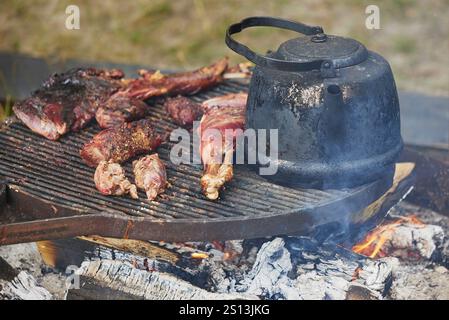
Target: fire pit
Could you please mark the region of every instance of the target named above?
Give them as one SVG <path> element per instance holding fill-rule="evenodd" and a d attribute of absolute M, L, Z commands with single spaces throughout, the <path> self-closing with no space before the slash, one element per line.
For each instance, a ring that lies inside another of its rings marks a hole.
<path fill-rule="evenodd" d="M 218 202 L 210 202 L 201 195 L 199 184 L 200 166 L 174 166 L 167 160 L 171 186 L 163 199 L 153 202 L 140 202 L 129 199 L 105 197 L 97 193 L 91 180 L 94 171 L 83 164 L 78 155 L 78 148 L 100 129 L 93 125 L 82 133 L 68 135 L 57 142 L 43 140 L 18 123 L 10 123 L 1 130 L 0 185 L 0 245 L 0 254 L 6 261 L 0 258 L 0 298 L 13 299 L 325 299 L 381 299 L 448 298 L 448 219 L 429 210 L 402 202 L 391 209 L 410 192 L 414 182 L 414 163 L 397 163 L 393 178 L 382 179 L 355 188 L 324 190 L 284 187 L 267 181 L 244 167 L 237 167 L 236 176 Z M 246 85 L 235 81 L 228 81 L 215 89 L 193 97 L 197 101 L 225 93 L 246 90 Z M 160 101 L 156 101 L 152 109 L 151 117 L 160 130 L 173 129 L 174 125 L 162 111 Z M 168 159 L 169 143 L 160 149 L 161 158 Z M 39 241 L 35 244 L 10 244 Z"/>

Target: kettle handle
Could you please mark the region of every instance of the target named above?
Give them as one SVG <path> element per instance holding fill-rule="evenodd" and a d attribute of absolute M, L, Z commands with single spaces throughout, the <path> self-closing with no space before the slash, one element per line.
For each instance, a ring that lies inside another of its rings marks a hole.
<path fill-rule="evenodd" d="M 237 33 L 238 33 L 247 28 L 257 26 L 268 26 L 295 31 L 305 35 L 314 35 L 323 33 L 322 27 L 318 26 L 310 26 L 297 22 L 277 18 L 267 17 L 248 17 L 237 23 L 230 25 L 226 33 L 225 41 L 229 48 L 246 58 L 257 65 L 284 71 L 306 71 L 315 70 L 330 69 L 332 66 L 332 62 L 328 60 L 315 60 L 307 62 L 298 62 L 282 60 L 269 57 L 258 54 L 246 46 L 238 42 L 230 36 Z"/>

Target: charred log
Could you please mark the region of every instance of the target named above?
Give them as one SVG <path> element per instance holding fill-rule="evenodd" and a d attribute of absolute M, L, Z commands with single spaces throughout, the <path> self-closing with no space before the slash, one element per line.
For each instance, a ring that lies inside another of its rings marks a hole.
<path fill-rule="evenodd" d="M 66 297 L 68 300 L 83 299 L 137 299 L 160 300 L 186 300 L 193 299 L 197 300 L 234 299 L 241 299 L 246 297 L 245 295 L 212 293 L 191 284 L 172 275 L 155 271 L 149 272 L 134 268 L 132 264 L 108 260 L 84 262 L 76 274 L 80 276 L 82 285 L 80 289 L 69 289 Z"/>

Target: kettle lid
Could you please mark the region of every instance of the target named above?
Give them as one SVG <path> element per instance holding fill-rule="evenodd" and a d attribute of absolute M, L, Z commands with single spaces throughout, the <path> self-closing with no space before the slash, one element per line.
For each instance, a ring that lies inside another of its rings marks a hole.
<path fill-rule="evenodd" d="M 364 61 L 367 57 L 367 51 L 364 45 L 353 39 L 331 35 L 327 35 L 323 33 L 300 37 L 288 40 L 280 45 L 279 48 L 275 54 L 278 59 L 305 63 L 319 59 L 332 61 L 335 68 L 345 67 L 358 64 Z"/>

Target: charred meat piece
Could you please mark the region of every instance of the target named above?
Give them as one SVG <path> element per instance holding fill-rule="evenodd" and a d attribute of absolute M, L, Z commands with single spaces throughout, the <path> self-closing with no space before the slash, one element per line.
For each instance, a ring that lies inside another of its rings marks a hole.
<path fill-rule="evenodd" d="M 165 103 L 165 107 L 168 112 L 175 123 L 183 127 L 192 127 L 193 121 L 197 120 L 202 114 L 202 106 L 188 98 L 180 96 L 179 97 L 168 99 Z"/>
<path fill-rule="evenodd" d="M 56 73 L 52 74 L 49 78 L 42 83 L 42 88 L 51 88 L 57 85 L 65 84 L 78 85 L 76 84 L 89 86 L 89 83 L 87 81 L 94 79 L 103 80 L 108 82 L 121 79 L 125 76 L 122 70 L 116 69 L 109 69 L 83 68 L 74 68 L 62 73 Z M 91 89 L 95 89 L 95 84 L 94 82 L 90 88 Z M 120 84 L 120 81 L 117 81 L 117 84 Z"/>
<path fill-rule="evenodd" d="M 41 90 L 34 92 L 33 96 L 15 104 L 13 109 L 17 117 L 33 131 L 51 140 L 56 140 L 62 135 L 69 131 L 70 127 L 74 120 L 74 115 L 73 111 L 77 106 L 79 102 L 77 90 L 71 90 L 71 93 L 67 97 L 59 92 L 48 92 Z"/>
<path fill-rule="evenodd" d="M 143 101 L 127 97 L 123 95 L 119 94 L 115 94 L 106 101 L 104 105 L 100 106 L 96 112 L 96 119 L 101 128 L 105 129 L 106 128 L 114 127 L 118 125 L 145 117 L 148 107 Z"/>
<path fill-rule="evenodd" d="M 157 134 L 152 127 L 151 120 L 146 119 L 123 124 L 117 127 L 107 129 L 100 132 L 94 136 L 92 140 L 84 145 L 79 154 L 89 166 L 95 167 L 102 161 L 110 161 L 118 163 L 122 163 L 135 155 L 154 150 L 161 144 L 162 140 L 161 136 Z"/>
<path fill-rule="evenodd" d="M 144 157 L 140 159 L 133 162 L 133 169 L 135 177 L 135 182 L 138 188 L 144 190 L 149 200 L 153 200 L 160 194 L 164 192 L 167 184 L 167 179 L 165 166 L 159 158 L 157 154 L 152 154 Z"/>
<path fill-rule="evenodd" d="M 126 177 L 123 169 L 119 164 L 105 161 L 101 161 L 97 167 L 95 172 L 94 179 L 96 187 L 102 194 L 107 195 L 121 196 L 129 193 L 131 197 L 135 199 L 138 199 L 137 189 L 135 185 L 130 183 L 130 182 Z"/>
<path fill-rule="evenodd" d="M 233 174 L 232 159 L 234 150 L 235 138 L 244 131 L 245 120 L 247 93 L 239 93 L 237 94 L 231 94 L 208 100 L 203 103 L 204 114 L 201 120 L 198 130 L 200 137 L 200 154 L 204 166 L 203 175 L 200 182 L 203 192 L 208 199 L 214 200 L 218 198 L 220 189 L 233 178 Z M 219 137 L 215 134 L 219 132 Z"/>
<path fill-rule="evenodd" d="M 81 90 L 77 98 L 79 102 L 73 109 L 74 119 L 70 129 L 73 131 L 78 131 L 85 127 L 88 122 L 94 118 L 97 109 L 107 101 L 113 93 L 123 86 L 119 80 L 124 76 L 123 71 L 114 69 L 108 70 L 90 68 L 84 69 L 72 69 L 65 73 L 52 75 L 42 86 L 47 90 L 61 90 L 66 93 L 73 87 L 77 87 Z M 70 105 L 67 105 L 68 112 L 70 112 Z"/>
<path fill-rule="evenodd" d="M 80 130 L 93 118 L 98 107 L 108 99 L 115 92 L 122 86 L 118 79 L 124 75 L 119 70 L 100 70 L 89 68 L 91 69 L 72 69 L 64 73 L 58 74 L 54 74 L 47 79 L 38 90 L 33 93 L 29 98 L 15 104 L 13 109 L 18 118 L 22 120 L 31 130 L 51 140 L 56 140 L 62 135 L 71 130 L 76 131 Z"/>
<path fill-rule="evenodd" d="M 95 117 L 96 112 L 99 107 L 105 104 L 113 93 L 117 91 L 120 86 L 118 82 L 113 80 L 111 82 L 103 80 L 93 79 L 86 84 L 86 92 L 85 97 L 82 101 L 81 108 L 76 109 L 74 110 L 75 116 L 75 121 L 72 126 L 70 130 L 78 131 L 85 127 L 86 124 Z"/>
<path fill-rule="evenodd" d="M 163 74 L 158 71 L 155 72 L 142 70 L 140 72 L 141 78 L 133 80 L 128 80 L 126 83 L 125 93 L 131 97 L 144 100 L 151 97 L 166 95 L 194 94 L 200 91 L 218 84 L 223 81 L 222 74 L 226 71 L 228 63 L 227 58 L 223 58 L 210 66 L 201 68 L 197 70 L 189 72 L 172 74 Z"/>

